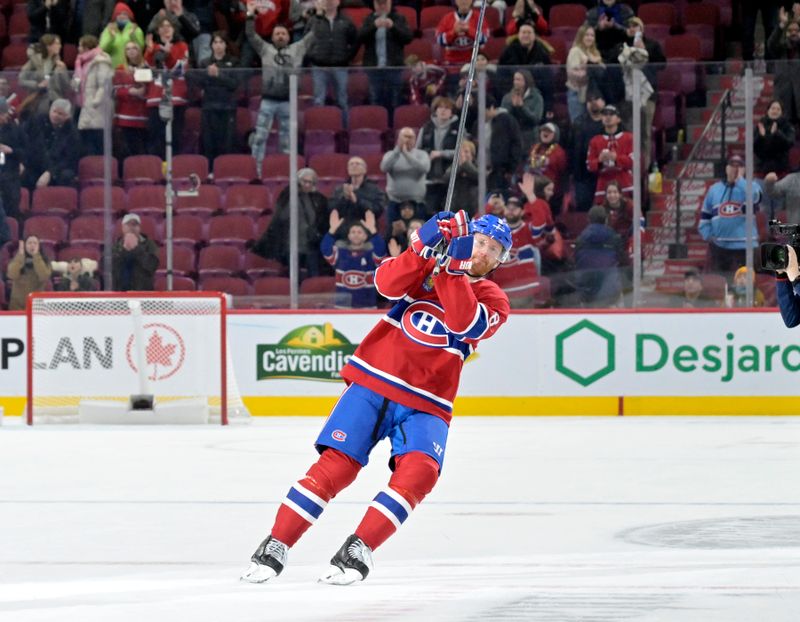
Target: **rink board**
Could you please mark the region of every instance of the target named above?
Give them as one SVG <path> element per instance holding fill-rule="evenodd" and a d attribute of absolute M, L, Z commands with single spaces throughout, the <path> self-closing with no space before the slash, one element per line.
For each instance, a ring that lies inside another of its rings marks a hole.
<path fill-rule="evenodd" d="M 790 415 L 799 414 L 800 332 L 787 330 L 775 309 L 756 312 L 537 312 L 513 314 L 493 338 L 481 343 L 477 354 L 466 362 L 454 411 L 456 415 L 583 415 L 605 416 L 636 415 Z M 338 371 L 382 314 L 325 311 L 305 313 L 271 312 L 232 312 L 228 319 L 229 346 L 241 395 L 253 416 L 326 415 L 343 387 Z M 3 354 L 0 369 L 0 404 L 8 414 L 20 414 L 24 407 L 25 381 L 25 317 L 18 314 L 1 314 L 0 321 Z M 440 312 L 428 305 L 412 310 L 402 324 L 410 336 L 432 347 L 438 347 Z"/>

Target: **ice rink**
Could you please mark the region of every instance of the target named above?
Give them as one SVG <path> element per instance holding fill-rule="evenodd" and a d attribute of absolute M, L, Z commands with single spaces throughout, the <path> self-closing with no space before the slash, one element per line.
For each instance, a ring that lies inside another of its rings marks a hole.
<path fill-rule="evenodd" d="M 270 528 L 279 501 L 317 456 L 311 445 L 323 418 L 260 418 L 247 425 L 181 427 L 107 427 L 40 425 L 28 430 L 19 418 L 6 418 L 0 436 L 0 620 L 30 621 L 306 621 L 451 620 L 752 622 L 800 620 L 800 418 L 455 418 L 448 443 L 444 473 L 437 487 L 393 538 L 375 553 L 375 569 L 366 582 L 346 588 L 315 583 L 331 556 L 356 526 L 370 500 L 388 481 L 388 443 L 380 444 L 356 483 L 331 503 L 319 521 L 290 552 L 288 567 L 274 584 L 252 585 L 237 581 L 251 554 Z"/>

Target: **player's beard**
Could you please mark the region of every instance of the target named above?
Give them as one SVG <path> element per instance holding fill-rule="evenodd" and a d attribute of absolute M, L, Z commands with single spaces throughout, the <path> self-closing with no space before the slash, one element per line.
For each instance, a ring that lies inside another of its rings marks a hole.
<path fill-rule="evenodd" d="M 477 258 L 478 259 L 473 259 L 472 264 L 467 274 L 473 278 L 483 278 L 493 271 L 499 264 L 496 260 Z"/>

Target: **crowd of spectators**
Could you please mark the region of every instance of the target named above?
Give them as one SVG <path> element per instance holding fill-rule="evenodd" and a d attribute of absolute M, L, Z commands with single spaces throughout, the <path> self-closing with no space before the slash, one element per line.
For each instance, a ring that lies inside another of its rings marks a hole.
<path fill-rule="evenodd" d="M 418 9 L 419 3 L 388 0 L 346 2 L 342 0 L 202 1 L 196 0 L 102 1 L 33 0 L 27 4 L 30 27 L 28 59 L 18 74 L 19 99 L 0 96 L 1 209 L 24 224 L 17 208 L 21 189 L 76 185 L 80 157 L 103 153 L 102 116 L 106 82 L 114 82 L 114 156 L 166 155 L 164 101 L 170 104 L 174 153 L 191 148 L 185 139 L 188 108 L 201 108 L 199 148 L 210 159 L 229 153 L 252 153 L 260 179 L 271 173 L 263 168 L 266 154 L 289 150 L 289 72 L 310 67 L 311 87 L 305 110 L 333 103 L 339 108 L 345 136 L 350 125 L 352 65 L 362 66 L 368 85 L 367 102 L 387 109 L 389 119 L 401 105 L 429 106 L 431 116 L 417 127 L 394 127 L 391 136 L 384 136 L 379 180 L 360 154 L 352 154 L 339 185 L 322 193 L 315 170 L 303 167 L 298 176 L 301 276 L 332 275 L 340 290 L 348 285 L 346 260 L 369 266 L 404 247 L 411 224 L 443 208 L 452 167 L 457 166 L 452 205 L 474 214 L 478 208 L 478 152 L 485 153 L 487 165 L 486 209 L 508 217 L 521 241 L 516 253 L 529 278 L 571 276 L 560 279 L 559 291 L 586 306 L 622 304 L 632 231 L 633 148 L 632 69 L 643 70 L 641 100 L 643 173 L 656 155 L 651 133 L 657 102 L 657 68 L 666 60 L 660 42 L 646 35 L 647 26 L 627 4 L 613 0 L 588 1 L 586 18 L 560 59 L 546 17 L 552 3 L 490 1 L 500 27 L 487 20 L 480 31 L 474 0 L 455 0 L 430 34 L 413 29 L 402 6 Z M 776 78 L 776 100 L 759 124 L 756 139 L 758 169 L 776 202 L 788 184 L 777 178 L 788 171 L 787 150 L 793 144 L 800 99 L 796 73 Z M 115 267 L 115 281 L 127 287 L 151 286 L 158 263 L 153 241 L 125 233 L 118 244 L 128 259 Z M 250 251 L 288 266 L 289 188 L 283 187 L 275 202 L 274 213 Z M 454 153 L 468 60 L 476 38 L 483 46 L 477 69 L 487 77 L 486 114 L 478 119 L 477 97 L 472 97 L 461 153 Z M 795 58 L 800 40 L 797 18 L 780 9 L 766 47 L 772 58 Z M 711 242 L 713 267 L 729 272 L 744 262 L 712 227 L 716 226 L 709 201 L 699 229 Z M 245 98 L 254 120 L 244 137 L 237 123 L 237 112 Z M 570 230 L 557 219 L 564 212 L 582 213 L 586 229 Z M 141 279 L 130 258 L 146 248 L 148 277 Z M 435 44 L 442 53 L 433 59 L 410 45 L 417 40 Z M 65 63 L 64 44 L 78 45 L 72 72 Z M 594 270 L 618 275 L 600 285 Z M 4 222 L 0 226 L 0 244 L 12 238 Z M 374 293 L 360 299 L 358 306 L 374 306 Z M 352 280 L 358 288 L 370 283 L 366 277 Z M 350 8 L 365 9 L 357 20 Z M 335 147 L 347 152 L 346 138 Z M 277 144 L 269 142 L 276 125 Z"/>

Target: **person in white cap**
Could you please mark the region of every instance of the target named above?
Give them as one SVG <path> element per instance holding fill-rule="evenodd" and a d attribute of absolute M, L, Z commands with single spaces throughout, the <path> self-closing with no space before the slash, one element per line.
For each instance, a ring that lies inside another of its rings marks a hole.
<path fill-rule="evenodd" d="M 117 291 L 146 291 L 154 289 L 154 277 L 159 264 L 157 249 L 154 241 L 141 232 L 141 219 L 137 214 L 129 213 L 122 219 L 122 235 L 115 243 L 112 252 L 112 281 L 113 289 Z"/>

